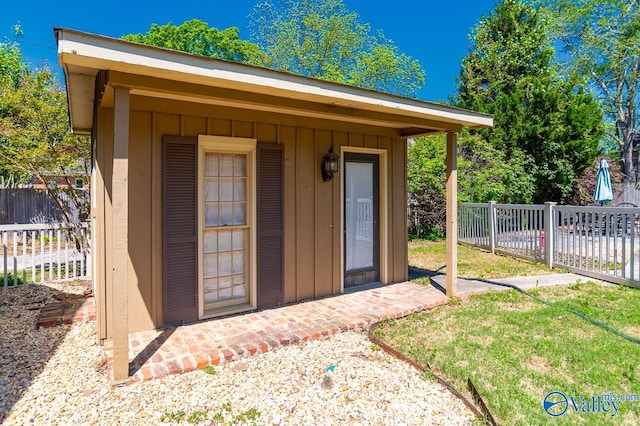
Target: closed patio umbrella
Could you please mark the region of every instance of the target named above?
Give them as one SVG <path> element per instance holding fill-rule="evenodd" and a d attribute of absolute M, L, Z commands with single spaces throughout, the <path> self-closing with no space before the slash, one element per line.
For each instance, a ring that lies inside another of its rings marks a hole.
<path fill-rule="evenodd" d="M 613 200 L 613 193 L 608 163 L 606 159 L 602 158 L 599 165 L 596 177 L 596 185 L 595 190 L 593 195 L 593 199 L 597 202 L 601 203 L 601 205 L 605 203 Z"/>

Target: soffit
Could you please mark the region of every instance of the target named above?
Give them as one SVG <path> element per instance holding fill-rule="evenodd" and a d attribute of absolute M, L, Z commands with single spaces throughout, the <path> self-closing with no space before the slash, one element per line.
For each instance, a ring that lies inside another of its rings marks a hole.
<path fill-rule="evenodd" d="M 479 128 L 492 126 L 493 120 L 491 116 L 444 106 L 265 69 L 177 52 L 69 30 L 57 29 L 59 60 L 65 71 L 72 128 L 77 133 L 89 132 L 92 124 L 96 74 L 101 70 L 109 70 L 108 84 L 131 87 L 131 94 L 163 99 L 172 99 L 274 112 L 382 126 L 397 129 L 402 137 L 445 131 L 458 131 L 464 126 Z M 108 102 L 108 92 L 104 98 Z"/>

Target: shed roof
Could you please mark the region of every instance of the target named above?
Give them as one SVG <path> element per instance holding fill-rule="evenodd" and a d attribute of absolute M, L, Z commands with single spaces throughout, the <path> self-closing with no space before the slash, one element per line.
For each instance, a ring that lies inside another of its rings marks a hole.
<path fill-rule="evenodd" d="M 55 28 L 60 63 L 64 68 L 68 97 L 71 125 L 74 133 L 89 134 L 92 127 L 96 77 L 99 71 L 109 71 L 109 83 L 130 87 L 131 94 L 164 99 L 172 99 L 282 113 L 301 116 L 368 124 L 396 129 L 400 138 L 445 131 L 459 131 L 464 125 L 474 129 L 493 126 L 493 116 L 442 105 L 247 65 L 185 53 L 67 29 Z"/>

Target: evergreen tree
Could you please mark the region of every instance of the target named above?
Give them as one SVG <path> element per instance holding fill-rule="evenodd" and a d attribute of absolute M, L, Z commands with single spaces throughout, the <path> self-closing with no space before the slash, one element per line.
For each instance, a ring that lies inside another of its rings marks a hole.
<path fill-rule="evenodd" d="M 518 0 L 503 0 L 488 17 L 483 17 L 472 33 L 472 50 L 463 60 L 457 87 L 456 106 L 492 114 L 495 118 L 493 129 L 478 130 L 477 134 L 503 153 L 505 159 L 523 158 L 526 164 L 530 164 L 529 172 L 535 184 L 532 201 L 523 193 L 520 202 L 565 201 L 570 194 L 573 181 L 590 165 L 598 154 L 598 143 L 603 134 L 602 113 L 591 95 L 585 92 L 583 82 L 575 78 L 563 78 L 553 60 L 555 53 L 548 34 L 549 27 L 542 13 Z"/>

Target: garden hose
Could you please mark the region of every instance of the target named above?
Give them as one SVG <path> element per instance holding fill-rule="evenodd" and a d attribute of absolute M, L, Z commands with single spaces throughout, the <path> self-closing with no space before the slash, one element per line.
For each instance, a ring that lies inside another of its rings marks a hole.
<path fill-rule="evenodd" d="M 458 277 L 470 281 L 477 281 L 509 288 L 513 289 L 535 300 L 548 306 L 558 308 L 575 315 L 616 335 L 636 344 L 640 344 L 640 339 L 622 332 L 602 322 L 571 308 L 565 307 L 545 300 L 515 285 L 506 283 L 477 278 L 470 278 Z"/>

